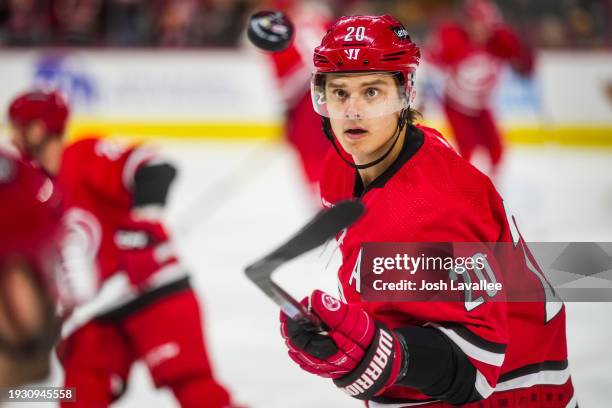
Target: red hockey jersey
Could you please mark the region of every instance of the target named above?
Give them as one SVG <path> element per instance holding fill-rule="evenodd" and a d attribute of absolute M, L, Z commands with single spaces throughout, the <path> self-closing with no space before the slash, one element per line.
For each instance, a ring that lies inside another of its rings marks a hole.
<path fill-rule="evenodd" d="M 375 319 L 393 328 L 416 325 L 433 327 L 439 330 L 465 353 L 476 370 L 475 390 L 493 407 L 533 405 L 513 405 L 515 401 L 549 401 L 550 406 L 537 404 L 532 406 L 575 407 L 567 360 L 565 325 L 565 310 L 561 302 L 551 303 L 485 302 L 469 311 L 462 302 L 369 302 L 363 301 L 359 270 L 359 259 L 363 242 L 500 242 L 515 243 L 522 263 L 535 263 L 528 252 L 512 218 L 507 218 L 503 202 L 489 179 L 457 154 L 436 130 L 420 126 L 413 126 L 396 161 L 382 174 L 364 189 L 355 170 L 346 165 L 335 151 L 330 151 L 325 164 L 321 187 L 322 202 L 328 206 L 342 200 L 358 197 L 366 205 L 365 215 L 338 237 L 343 261 L 338 273 L 341 296 L 347 303 L 360 303 Z M 369 407 L 404 407 L 413 404 L 441 407 L 447 405 L 408 387 L 393 386 L 384 392 L 385 404 L 369 401 Z M 525 267 L 520 278 L 540 282 L 533 270 Z"/>
<path fill-rule="evenodd" d="M 429 61 L 447 74 L 444 92 L 444 97 L 458 109 L 467 113 L 479 111 L 488 107 L 491 95 L 498 81 L 504 63 L 509 63 L 518 71 L 524 73 L 530 73 L 533 67 L 533 56 L 531 50 L 522 43 L 518 37 L 509 27 L 501 25 L 493 30 L 488 40 L 483 44 L 475 43 L 461 26 L 454 24 L 447 24 L 441 26 L 433 35 L 428 45 L 426 55 Z"/>
<path fill-rule="evenodd" d="M 143 165 L 158 157 L 154 150 L 141 146 L 127 147 L 109 139 L 86 138 L 69 145 L 63 153 L 62 164 L 57 181 L 64 194 L 67 211 L 65 218 L 69 233 L 66 248 L 66 267 L 69 280 L 66 285 L 72 285 L 72 291 L 77 295 L 76 304 L 83 304 L 82 310 L 87 310 L 81 316 L 76 309 L 73 318 L 80 320 L 73 325 L 77 326 L 93 316 L 117 307 L 139 296 L 138 290 L 130 285 L 126 276 L 121 277 L 119 265 L 119 249 L 115 240 L 117 230 L 130 219 L 132 208 L 132 185 L 136 171 Z M 154 270 L 150 288 L 161 285 L 168 279 L 184 273 L 176 263 L 164 269 L 164 275 Z M 112 286 L 112 290 L 104 290 L 105 286 Z"/>

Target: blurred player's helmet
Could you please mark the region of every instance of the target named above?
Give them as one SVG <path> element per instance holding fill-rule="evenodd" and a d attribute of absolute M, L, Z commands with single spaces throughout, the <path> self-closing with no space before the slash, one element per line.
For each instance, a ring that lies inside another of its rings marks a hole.
<path fill-rule="evenodd" d="M 23 127 L 36 120 L 41 120 L 45 125 L 49 135 L 63 135 L 69 114 L 69 108 L 67 103 L 63 96 L 57 91 L 53 91 L 49 92 L 41 90 L 34 90 L 22 94 L 16 97 L 10 105 L 8 114 L 11 122 L 15 125 Z"/>
<path fill-rule="evenodd" d="M 55 312 L 54 305 L 57 298 L 57 281 L 61 267 L 60 244 L 62 236 L 61 211 L 61 200 L 52 182 L 38 170 L 0 151 L 0 227 L 0 297 L 5 306 L 4 311 L 10 313 L 16 303 L 23 300 L 20 296 L 7 290 L 6 280 L 17 265 L 31 277 L 42 299 L 41 304 L 48 305 L 42 314 L 47 316 L 46 325 L 41 336 L 34 335 L 27 344 L 13 344 L 0 334 L 0 348 L 7 349 L 16 354 L 34 351 L 40 346 L 49 347 L 51 328 L 54 324 L 53 317 Z"/>
<path fill-rule="evenodd" d="M 323 117 L 323 130 L 338 151 L 330 126 L 329 118 L 341 118 L 350 119 L 347 111 L 339 103 L 333 104 L 333 95 L 325 88 L 329 78 L 338 74 L 349 75 L 380 74 L 394 76 L 398 94 L 388 94 L 377 100 L 376 106 L 370 105 L 356 118 L 363 119 L 388 115 L 396 112 L 400 113 L 398 123 L 396 141 L 408 120 L 411 106 L 415 96 L 414 75 L 420 60 L 420 49 L 411 39 L 405 27 L 395 18 L 389 15 L 381 16 L 349 16 L 340 18 L 328 31 L 314 52 L 314 61 L 315 71 L 311 83 L 311 93 L 314 110 Z M 374 162 L 359 166 L 348 163 L 357 168 L 366 168 L 378 163 L 388 155 L 393 147 L 392 145 L 388 152 Z"/>
<path fill-rule="evenodd" d="M 494 26 L 502 22 L 502 15 L 496 4 L 489 0 L 468 0 L 465 5 L 464 13 L 468 20 L 475 21 L 489 27 Z"/>

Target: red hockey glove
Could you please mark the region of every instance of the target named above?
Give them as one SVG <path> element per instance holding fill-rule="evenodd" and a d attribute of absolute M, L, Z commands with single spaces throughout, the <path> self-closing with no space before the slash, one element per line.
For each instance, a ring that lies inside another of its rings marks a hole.
<path fill-rule="evenodd" d="M 407 360 L 403 352 L 397 335 L 386 327 L 374 321 L 371 316 L 358 305 L 346 304 L 319 290 L 315 290 L 311 295 L 302 301 L 320 318 L 327 330 L 323 332 L 316 332 L 301 326 L 293 320 L 281 313 L 281 333 L 289 349 L 289 356 L 305 371 L 332 379 L 336 385 L 352 396 L 359 399 L 369 399 L 381 393 L 388 387 L 394 384 L 396 380 L 405 370 Z"/>
<path fill-rule="evenodd" d="M 115 242 L 120 251 L 119 258 L 119 268 L 125 272 L 133 285 L 139 288 L 143 287 L 151 276 L 165 266 L 178 262 L 168 234 L 161 223 L 153 221 L 140 221 L 130 220 L 122 225 L 115 233 Z"/>

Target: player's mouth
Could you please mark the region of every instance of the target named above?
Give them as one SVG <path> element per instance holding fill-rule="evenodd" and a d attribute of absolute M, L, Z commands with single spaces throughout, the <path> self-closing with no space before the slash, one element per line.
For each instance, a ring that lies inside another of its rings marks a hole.
<path fill-rule="evenodd" d="M 354 128 L 350 128 L 345 130 L 344 133 L 346 137 L 352 140 L 357 140 L 362 138 L 366 136 L 368 132 L 366 129 L 356 127 Z"/>

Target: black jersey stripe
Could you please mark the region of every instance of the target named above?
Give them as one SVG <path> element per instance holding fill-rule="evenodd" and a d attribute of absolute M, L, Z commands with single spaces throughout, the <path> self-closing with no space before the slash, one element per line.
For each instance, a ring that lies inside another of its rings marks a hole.
<path fill-rule="evenodd" d="M 440 402 L 436 398 L 419 399 L 397 398 L 385 396 L 378 396 L 370 399 L 369 401 L 376 402 L 382 404 L 422 404 L 424 405 L 429 403 Z"/>
<path fill-rule="evenodd" d="M 187 290 L 191 290 L 191 286 L 189 277 L 184 277 L 175 281 L 156 288 L 139 296 L 126 304 L 103 314 L 95 318 L 102 321 L 118 322 L 135 313 L 147 306 L 157 301 L 173 294 Z"/>
<path fill-rule="evenodd" d="M 566 359 L 561 361 L 546 361 L 538 363 L 527 365 L 503 374 L 499 376 L 498 384 L 499 383 L 507 381 L 520 377 L 531 374 L 537 373 L 543 371 L 562 371 L 568 368 L 568 362 Z"/>
<path fill-rule="evenodd" d="M 459 336 L 464 340 L 470 343 L 476 347 L 489 352 L 499 354 L 505 354 L 506 348 L 507 346 L 505 344 L 492 342 L 484 339 L 471 331 L 465 327 L 457 324 L 439 323 L 441 327 L 451 330 Z"/>

